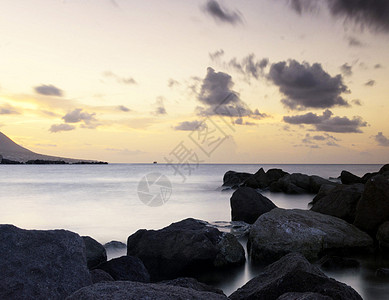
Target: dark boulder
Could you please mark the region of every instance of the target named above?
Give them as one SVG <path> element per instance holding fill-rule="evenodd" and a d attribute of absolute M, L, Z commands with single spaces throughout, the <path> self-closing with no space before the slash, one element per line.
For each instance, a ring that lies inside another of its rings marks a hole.
<path fill-rule="evenodd" d="M 227 171 L 224 175 L 223 180 L 223 185 L 221 186 L 227 186 L 229 187 L 238 186 L 251 176 L 253 175 L 249 173 L 231 171 Z"/>
<path fill-rule="evenodd" d="M 272 168 L 274 169 L 270 169 L 266 172 L 267 178 L 270 184 L 277 181 L 283 177 L 287 175 L 289 175 L 290 174 L 286 172 L 281 169 Z"/>
<path fill-rule="evenodd" d="M 377 231 L 380 225 L 386 221 L 389 221 L 389 179 L 382 175 L 377 175 L 369 180 L 365 185 L 365 188 L 362 196 L 357 206 L 356 213 L 356 218 L 353 224 L 362 230 L 367 232 L 373 236 L 376 236 Z"/>
<path fill-rule="evenodd" d="M 271 184 L 270 189 L 273 192 L 283 192 L 287 194 L 300 194 L 311 193 L 315 194 L 318 193 L 322 185 L 335 185 L 337 184 L 330 181 L 315 175 L 309 176 L 305 174 L 298 173 L 289 174 L 284 176 L 277 181 Z"/>
<path fill-rule="evenodd" d="M 256 191 L 255 189 L 248 187 L 241 187 L 236 190 L 232 195 L 230 199 L 232 221 L 243 221 L 247 223 L 252 224 L 256 221 L 259 216 L 271 210 L 277 206 L 270 200 Z"/>
<path fill-rule="evenodd" d="M 320 190 L 323 185 L 329 186 L 333 186 L 334 188 L 338 184 L 333 182 L 316 175 L 311 175 L 313 176 L 309 176 L 309 181 L 310 179 L 309 186 L 309 193 L 312 193 L 317 194 Z"/>
<path fill-rule="evenodd" d="M 389 221 L 385 221 L 378 229 L 376 237 L 379 243 L 379 246 L 382 248 L 389 249 Z"/>
<path fill-rule="evenodd" d="M 119 250 L 126 249 L 127 247 L 125 243 L 118 241 L 112 241 L 105 244 L 104 243 L 104 248 L 107 250 Z"/>
<path fill-rule="evenodd" d="M 268 266 L 256 277 L 251 280 L 228 297 L 232 300 L 255 299 L 275 300 L 287 293 L 295 292 L 302 293 L 315 293 L 335 299 L 362 299 L 358 293 L 350 287 L 333 279 L 329 278 L 316 267 L 310 264 L 302 255 L 295 253 L 290 253 L 274 263 Z"/>
<path fill-rule="evenodd" d="M 245 260 L 244 249 L 232 234 L 219 232 L 219 230 L 210 226 L 205 222 L 189 218 L 173 224 L 160 230 L 139 230 L 128 238 L 127 247 L 127 255 L 137 256 L 142 260 L 150 274 L 152 281 L 176 278 L 180 276 L 190 275 L 194 271 L 203 271 L 215 267 L 225 267 L 242 264 Z"/>
<path fill-rule="evenodd" d="M 360 267 L 360 265 L 359 261 L 354 259 L 336 256 L 326 256 L 322 258 L 318 262 L 321 268 L 327 271 L 333 271 L 347 269 L 356 269 Z"/>
<path fill-rule="evenodd" d="M 352 185 L 340 185 L 329 191 L 326 196 L 323 197 L 319 200 L 315 201 L 311 209 L 313 211 L 337 217 L 342 219 L 350 223 L 354 222 L 356 214 L 356 208 L 364 190 L 364 184 L 354 184 Z"/>
<path fill-rule="evenodd" d="M 105 249 L 104 246 L 92 238 L 88 236 L 82 236 L 83 240 L 85 244 L 86 250 L 87 265 L 89 269 L 92 269 L 98 265 L 102 263 L 107 261 L 107 254 Z"/>
<path fill-rule="evenodd" d="M 385 174 L 383 173 L 389 172 L 389 164 L 387 164 L 382 167 L 381 168 L 378 173 L 381 174 Z"/>
<path fill-rule="evenodd" d="M 363 179 L 360 177 L 355 175 L 350 172 L 343 170 L 340 176 L 342 184 L 349 184 L 364 183 Z"/>
<path fill-rule="evenodd" d="M 389 278 L 389 268 L 379 268 L 381 269 L 377 269 L 376 272 L 376 276 L 378 277 L 385 278 Z"/>
<path fill-rule="evenodd" d="M 216 293 L 197 291 L 193 289 L 163 284 L 144 283 L 127 281 L 118 281 L 114 282 L 101 282 L 81 289 L 76 292 L 67 298 L 65 300 L 78 300 L 83 299 L 104 300 L 108 299 L 113 300 L 182 300 L 227 300 L 227 297 Z"/>
<path fill-rule="evenodd" d="M 260 168 L 257 172 L 248 178 L 243 184 L 245 186 L 250 187 L 255 189 L 260 188 L 258 189 L 263 189 L 269 186 L 269 181 L 265 172 L 263 168 Z"/>
<path fill-rule="evenodd" d="M 101 282 L 111 281 L 115 281 L 114 280 L 111 275 L 104 271 L 100 269 L 95 269 L 90 271 L 92 282 L 93 284 Z"/>
<path fill-rule="evenodd" d="M 371 237 L 354 226 L 338 218 L 306 210 L 293 209 L 291 210 L 276 208 L 265 214 L 261 215 L 253 225 L 250 230 L 248 242 L 248 252 L 251 257 L 252 261 L 263 264 L 273 262 L 280 258 L 287 253 L 296 252 L 300 253 L 310 260 L 314 260 L 332 252 L 345 254 L 350 253 L 368 251 L 373 244 L 373 241 Z"/>
<path fill-rule="evenodd" d="M 143 263 L 138 257 L 128 256 L 121 256 L 123 257 L 113 259 L 103 263 L 98 266 L 97 268 L 102 270 L 106 272 L 111 275 L 114 280 L 123 281 L 129 281 L 146 282 L 144 283 L 150 282 L 150 276 L 146 268 Z"/>
<path fill-rule="evenodd" d="M 337 185 L 335 185 L 323 184 L 320 188 L 317 194 L 309 204 L 314 204 L 322 198 L 328 195 Z"/>
<path fill-rule="evenodd" d="M 50 230 L 46 231 L 38 230 L 23 230 L 11 225 L 0 225 L 0 299 L 62 299 L 83 287 L 92 284 L 91 277 L 86 263 L 85 246 L 81 237 L 74 233 L 63 230 Z"/>
<path fill-rule="evenodd" d="M 176 278 L 176 279 L 159 282 L 159 284 L 165 284 L 167 285 L 178 286 L 191 289 L 202 292 L 209 292 L 219 294 L 225 296 L 225 295 L 222 290 L 216 288 L 212 286 L 200 282 L 193 278 L 183 277 L 179 278 Z"/>

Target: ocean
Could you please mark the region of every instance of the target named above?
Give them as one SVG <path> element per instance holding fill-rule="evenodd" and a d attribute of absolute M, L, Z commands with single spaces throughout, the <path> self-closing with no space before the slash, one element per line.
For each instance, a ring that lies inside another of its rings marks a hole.
<path fill-rule="evenodd" d="M 163 164 L 110 164 L 108 165 L 0 165 L 0 224 L 12 224 L 25 229 L 67 229 L 82 235 L 89 235 L 103 244 L 113 240 L 126 242 L 128 236 L 140 229 L 159 229 L 177 221 L 190 217 L 207 221 L 213 223 L 230 221 L 231 215 L 229 201 L 233 190 L 222 191 L 221 187 L 224 173 L 230 170 L 254 173 L 262 166 L 265 170 L 272 168 L 280 168 L 290 173 L 302 173 L 310 175 L 318 175 L 325 178 L 337 178 L 344 169 L 361 176 L 368 172 L 378 171 L 382 165 L 369 165 L 267 164 L 209 164 L 186 166 L 175 166 Z M 361 259 L 362 266 L 359 270 L 327 273 L 330 276 L 351 286 L 359 292 L 364 299 L 385 299 L 389 293 L 389 283 L 374 277 L 375 267 L 389 267 L 386 261 L 380 258 L 371 258 L 367 260 Z M 203 279 L 220 288 L 228 295 L 257 274 L 259 269 L 247 263 L 240 270 L 222 275 L 214 274 Z M 278 207 L 306 209 L 314 195 L 289 195 L 264 192 L 263 194 L 273 201 Z"/>

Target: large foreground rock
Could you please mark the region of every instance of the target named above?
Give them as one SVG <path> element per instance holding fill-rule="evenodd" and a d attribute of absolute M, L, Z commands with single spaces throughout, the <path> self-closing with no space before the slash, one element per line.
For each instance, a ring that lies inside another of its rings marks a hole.
<path fill-rule="evenodd" d="M 221 290 L 198 281 L 196 279 L 192 278 L 184 277 L 180 277 L 182 278 L 177 278 L 172 280 L 164 281 L 160 282 L 160 284 L 164 284 L 168 285 L 184 287 L 185 288 L 189 288 L 197 291 L 206 292 L 210 292 L 218 294 L 225 296 L 225 295 L 222 290 Z"/>
<path fill-rule="evenodd" d="M 228 233 L 222 233 L 218 229 L 210 227 L 203 221 L 192 219 L 186 219 L 159 230 L 139 230 L 128 238 L 127 247 L 127 255 L 137 256 L 142 260 L 150 274 L 152 281 L 176 278 L 180 276 L 190 275 L 192 271 L 197 270 L 203 271 L 215 267 L 226 267 L 241 264 L 245 261 L 244 249 L 233 235 Z"/>
<path fill-rule="evenodd" d="M 83 288 L 71 295 L 66 300 L 104 300 L 108 299 L 113 300 L 182 300 L 224 300 L 229 299 L 225 296 L 211 292 L 197 291 L 193 289 L 163 284 L 155 284 L 124 281 L 117 281 L 115 282 L 106 282 L 98 283 L 88 287 Z"/>
<path fill-rule="evenodd" d="M 363 251 L 372 246 L 373 242 L 371 237 L 354 226 L 338 218 L 310 211 L 296 209 L 290 210 L 276 208 L 269 212 L 260 216 L 252 226 L 249 234 L 248 247 L 249 254 L 253 261 L 263 264 L 273 262 L 286 254 L 293 252 L 298 252 L 304 255 L 307 259 L 313 260 L 318 258 L 327 253 L 331 253 L 333 250 L 344 253 L 357 251 Z"/>
<path fill-rule="evenodd" d="M 354 184 L 352 185 L 340 185 L 334 188 L 327 193 L 327 195 L 322 197 L 314 203 L 311 209 L 313 211 L 337 217 L 342 219 L 350 223 L 354 222 L 356 214 L 356 208 L 364 190 L 364 184 Z"/>
<path fill-rule="evenodd" d="M 365 185 L 365 189 L 360 201 L 359 201 L 356 212 L 356 216 L 354 224 L 356 226 L 362 230 L 367 232 L 374 236 L 375 236 L 379 226 L 386 221 L 389 221 L 389 178 L 383 175 L 378 175 L 368 180 L 368 181 Z"/>
<path fill-rule="evenodd" d="M 0 225 L 0 299 L 63 299 L 77 290 L 85 286 L 92 284 L 90 274 L 86 262 L 86 258 L 84 242 L 80 236 L 74 233 L 63 230 L 52 230 L 48 231 L 34 230 L 23 230 L 11 225 Z"/>
<path fill-rule="evenodd" d="M 256 191 L 255 189 L 248 187 L 241 187 L 235 191 L 230 199 L 232 221 L 243 221 L 249 224 L 253 224 L 257 219 L 261 215 L 277 207 L 271 200 L 270 200 Z"/>
<path fill-rule="evenodd" d="M 104 246 L 92 238 L 88 236 L 83 236 L 84 244 L 85 242 L 86 252 L 87 264 L 89 269 L 92 269 L 98 265 L 102 263 L 107 261 L 107 254 L 105 249 Z"/>
<path fill-rule="evenodd" d="M 287 293 L 312 293 L 319 294 L 323 296 L 327 296 L 331 299 L 354 300 L 362 300 L 359 294 L 350 287 L 333 279 L 329 278 L 316 267 L 312 265 L 300 254 L 293 253 L 285 256 L 276 262 L 268 266 L 256 277 L 251 280 L 235 292 L 229 297 L 231 300 L 258 299 L 275 300 L 279 297 Z M 302 298 L 300 294 L 298 298 L 287 298 L 284 295 L 282 299 L 308 299 Z M 319 297 L 320 298 L 307 298 L 310 299 L 327 299 Z"/>
<path fill-rule="evenodd" d="M 138 257 L 128 256 L 123 256 L 121 257 L 112 259 L 99 265 L 97 268 L 103 270 L 112 276 L 115 280 L 122 281 L 150 282 L 150 276 L 142 261 Z"/>
<path fill-rule="evenodd" d="M 384 248 L 389 249 L 389 221 L 388 221 L 384 223 L 379 227 L 376 237 L 378 241 L 381 248 Z"/>

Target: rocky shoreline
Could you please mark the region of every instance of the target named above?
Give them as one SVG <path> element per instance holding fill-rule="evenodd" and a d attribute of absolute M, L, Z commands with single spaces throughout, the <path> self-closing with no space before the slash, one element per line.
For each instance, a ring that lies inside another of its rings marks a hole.
<path fill-rule="evenodd" d="M 330 269 L 359 268 L 358 261 L 352 258 L 354 254 L 369 256 L 386 254 L 389 246 L 389 165 L 385 165 L 378 172 L 359 177 L 344 170 L 339 178 L 331 180 L 304 174 L 290 174 L 279 169 L 265 171 L 261 168 L 257 173 L 252 174 L 229 171 L 224 175 L 223 186 L 236 189 L 230 199 L 231 219 L 241 230 L 238 235 L 232 228 L 229 232 L 207 222 L 190 218 L 172 224 L 159 230 L 149 230 L 141 229 L 129 236 L 126 245 L 119 242 L 112 242 L 103 246 L 91 237 L 81 237 L 77 234 L 66 230 L 24 230 L 11 225 L 0 225 L 0 299 L 234 299 L 363 299 L 354 289 L 325 275 L 321 270 Z M 191 278 L 216 270 L 228 273 L 246 262 L 265 266 L 258 275 L 227 297 L 222 291 Z M 309 210 L 289 209 L 278 208 L 272 201 L 260 193 L 265 189 L 292 194 L 311 193 L 316 195 Z M 126 249 L 127 255 L 107 260 L 107 249 Z M 242 234 L 246 234 L 248 258 L 238 239 Z M 382 266 L 377 272 L 377 276 L 388 276 L 389 270 Z"/>

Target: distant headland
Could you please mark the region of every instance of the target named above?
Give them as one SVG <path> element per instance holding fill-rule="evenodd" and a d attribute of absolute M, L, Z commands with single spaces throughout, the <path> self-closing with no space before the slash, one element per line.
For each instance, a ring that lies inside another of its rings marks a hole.
<path fill-rule="evenodd" d="M 0 132 L 0 164 L 109 164 L 106 162 L 92 160 L 74 159 L 68 158 L 58 157 L 46 155 L 36 153 L 25 148 L 17 144 L 9 138 L 4 134 Z"/>

